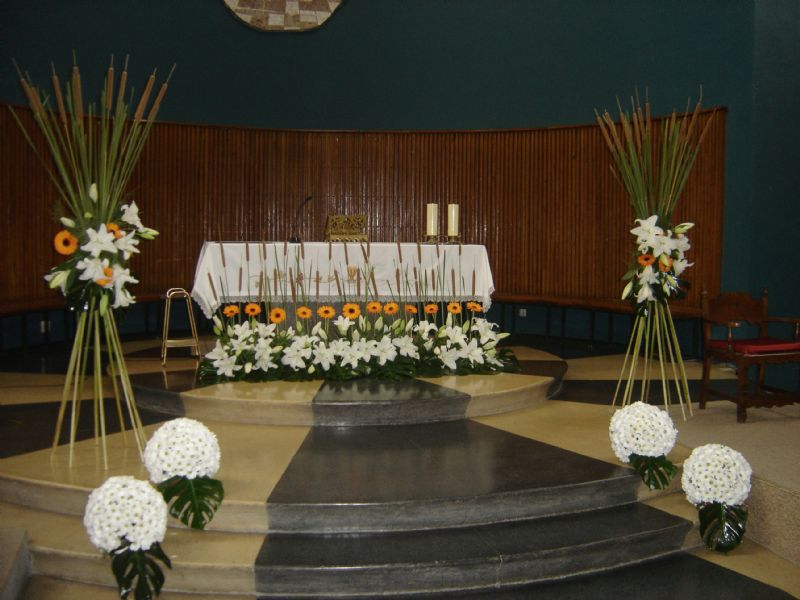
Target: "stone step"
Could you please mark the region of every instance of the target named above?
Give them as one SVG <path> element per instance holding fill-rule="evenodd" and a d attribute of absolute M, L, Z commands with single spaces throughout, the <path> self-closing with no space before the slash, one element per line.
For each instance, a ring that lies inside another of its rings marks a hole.
<path fill-rule="evenodd" d="M 173 561 L 173 568 L 166 571 L 166 589 L 185 593 L 254 594 L 270 597 L 300 595 L 317 597 L 373 595 L 378 588 L 387 594 L 439 593 L 475 590 L 543 581 L 613 568 L 649 558 L 663 556 L 679 549 L 690 523 L 639 503 L 615 508 L 557 517 L 458 529 L 376 534 L 340 534 L 336 535 L 284 534 L 257 535 L 170 528 L 162 545 Z M 4 521 L 29 523 L 28 531 L 33 574 L 49 577 L 65 576 L 92 585 L 113 585 L 109 559 L 91 546 L 79 518 L 0 503 L 0 514 Z"/>
<path fill-rule="evenodd" d="M 465 418 L 503 413 L 536 406 L 546 400 L 554 391 L 555 378 L 547 375 L 502 373 L 495 375 L 448 376 L 436 378 L 390 381 L 363 379 L 348 381 L 281 381 L 257 383 L 231 382 L 199 387 L 195 387 L 193 371 L 173 371 L 157 373 L 140 373 L 131 376 L 138 407 L 172 416 L 185 416 L 203 421 L 220 421 L 276 425 L 337 426 L 397 425 L 461 420 Z"/>
<path fill-rule="evenodd" d="M 256 560 L 256 590 L 263 597 L 352 597 L 382 595 L 449 593 L 493 589 L 559 579 L 615 568 L 667 555 L 679 550 L 690 524 L 684 520 L 640 504 L 634 504 L 565 516 L 459 529 L 385 534 L 337 535 L 269 535 Z"/>

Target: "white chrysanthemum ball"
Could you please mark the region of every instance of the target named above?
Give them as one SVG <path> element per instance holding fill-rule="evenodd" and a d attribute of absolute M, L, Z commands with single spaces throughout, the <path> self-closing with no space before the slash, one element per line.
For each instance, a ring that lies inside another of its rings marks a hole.
<path fill-rule="evenodd" d="M 84 514 L 84 525 L 91 541 L 98 548 L 110 553 L 123 543 L 123 538 L 129 541 L 131 550 L 147 550 L 155 543 L 164 540 L 167 523 L 167 506 L 162 496 L 148 482 L 136 479 L 130 476 L 115 476 L 107 479 L 100 487 L 93 490 L 89 497 Z"/>
<path fill-rule="evenodd" d="M 732 448 L 718 444 L 708 444 L 694 449 L 683 465 L 683 472 L 681 482 L 688 501 L 695 505 L 710 503 L 720 503 L 730 505 L 739 505 L 744 503 L 750 493 L 752 468 L 742 454 Z"/>
<path fill-rule="evenodd" d="M 621 462 L 626 463 L 630 462 L 630 454 L 636 454 L 642 456 L 656 457 L 664 456 L 670 452 L 674 446 L 677 435 L 677 431 L 671 418 L 666 412 L 654 406 L 641 402 L 634 402 L 615 412 L 610 422 L 609 431 L 612 449 Z"/>
<path fill-rule="evenodd" d="M 219 469 L 220 457 L 220 448 L 215 434 L 199 421 L 186 418 L 178 418 L 165 423 L 155 432 L 147 444 L 144 455 L 144 462 L 150 476 L 151 481 L 157 484 L 176 476 L 192 479 L 199 477 L 213 477 Z"/>

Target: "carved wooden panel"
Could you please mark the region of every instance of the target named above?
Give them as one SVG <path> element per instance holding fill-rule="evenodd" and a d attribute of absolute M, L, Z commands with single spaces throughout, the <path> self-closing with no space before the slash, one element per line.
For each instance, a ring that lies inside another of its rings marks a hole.
<path fill-rule="evenodd" d="M 198 253 L 204 240 L 286 240 L 295 228 L 303 240 L 323 240 L 328 215 L 366 215 L 366 234 L 371 241 L 416 241 L 424 234 L 426 202 L 440 203 L 440 231 L 445 231 L 447 203 L 459 203 L 462 241 L 487 245 L 497 291 L 508 294 L 604 299 L 618 298 L 622 288 L 620 277 L 627 270 L 633 247 L 633 216 L 624 191 L 610 171 L 610 157 L 596 125 L 503 131 L 385 132 L 289 131 L 158 123 L 154 129 L 130 186 L 130 195 L 140 207 L 143 221 L 163 233 L 154 242 L 143 244 L 131 267 L 142 282 L 133 288 L 136 294 L 158 294 L 173 286 L 191 288 Z M 51 214 L 57 194 L 5 108 L 0 113 L 0 195 L 0 237 L 0 302 L 56 297 L 41 278 L 58 259 L 50 242 L 58 226 Z M 675 215 L 675 221 L 695 221 L 689 260 L 696 264 L 685 273 L 693 286 L 687 302 L 699 307 L 699 290 L 720 291 L 724 176 L 725 111 L 718 109 Z M 313 197 L 301 210 L 295 227 L 297 209 L 308 195 Z"/>
<path fill-rule="evenodd" d="M 225 4 L 237 18 L 253 28 L 268 31 L 298 31 L 311 29 L 321 26 L 341 4 L 344 0 L 224 0 Z"/>

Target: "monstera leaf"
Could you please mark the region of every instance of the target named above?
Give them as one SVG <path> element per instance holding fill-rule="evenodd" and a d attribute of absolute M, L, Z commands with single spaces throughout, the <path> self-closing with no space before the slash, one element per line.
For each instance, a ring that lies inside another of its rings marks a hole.
<path fill-rule="evenodd" d="M 168 505 L 170 514 L 189 527 L 196 529 L 203 529 L 211 520 L 224 499 L 224 489 L 221 481 L 208 477 L 200 477 L 192 479 L 184 477 L 174 477 L 157 485 Z"/>
<path fill-rule="evenodd" d="M 120 598 L 126 599 L 133 590 L 135 600 L 151 600 L 159 595 L 165 580 L 163 573 L 155 559 L 162 561 L 167 567 L 171 569 L 171 561 L 156 541 L 148 550 L 140 550 L 134 551 L 130 549 L 130 543 L 126 541 L 121 547 L 113 552 L 112 570 L 117 582 Z"/>
<path fill-rule="evenodd" d="M 663 456 L 654 457 L 631 454 L 630 459 L 631 464 L 637 472 L 645 484 L 652 490 L 666 488 L 677 472 L 677 467 Z"/>
<path fill-rule="evenodd" d="M 721 503 L 710 503 L 699 506 L 700 534 L 707 547 L 720 552 L 727 552 L 737 547 L 743 539 L 748 513 L 746 507 L 739 505 L 732 506 Z"/>

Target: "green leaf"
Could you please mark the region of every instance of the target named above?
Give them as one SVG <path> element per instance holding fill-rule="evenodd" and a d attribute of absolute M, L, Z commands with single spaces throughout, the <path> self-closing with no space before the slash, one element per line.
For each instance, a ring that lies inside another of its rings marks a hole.
<path fill-rule="evenodd" d="M 196 529 L 203 529 L 212 519 L 221 504 L 224 497 L 224 491 L 222 483 L 218 480 L 207 477 L 200 477 L 192 479 L 185 477 L 174 477 L 157 485 L 168 505 L 170 514 L 189 527 Z"/>
<path fill-rule="evenodd" d="M 677 467 L 664 456 L 654 457 L 631 454 L 630 459 L 631 464 L 649 489 L 665 489 L 677 472 Z"/>
<path fill-rule="evenodd" d="M 157 541 L 147 550 L 131 550 L 129 541 L 125 540 L 124 544 L 112 552 L 112 572 L 116 579 L 120 598 L 126 599 L 133 590 L 135 600 L 151 600 L 159 595 L 165 580 L 163 573 L 156 560 L 157 559 L 171 569 L 171 562 Z"/>
<path fill-rule="evenodd" d="M 700 534 L 707 547 L 718 552 L 727 552 L 732 550 L 740 544 L 745 534 L 745 527 L 748 515 L 746 507 L 739 505 L 732 506 L 721 503 L 710 503 L 699 506 Z"/>

